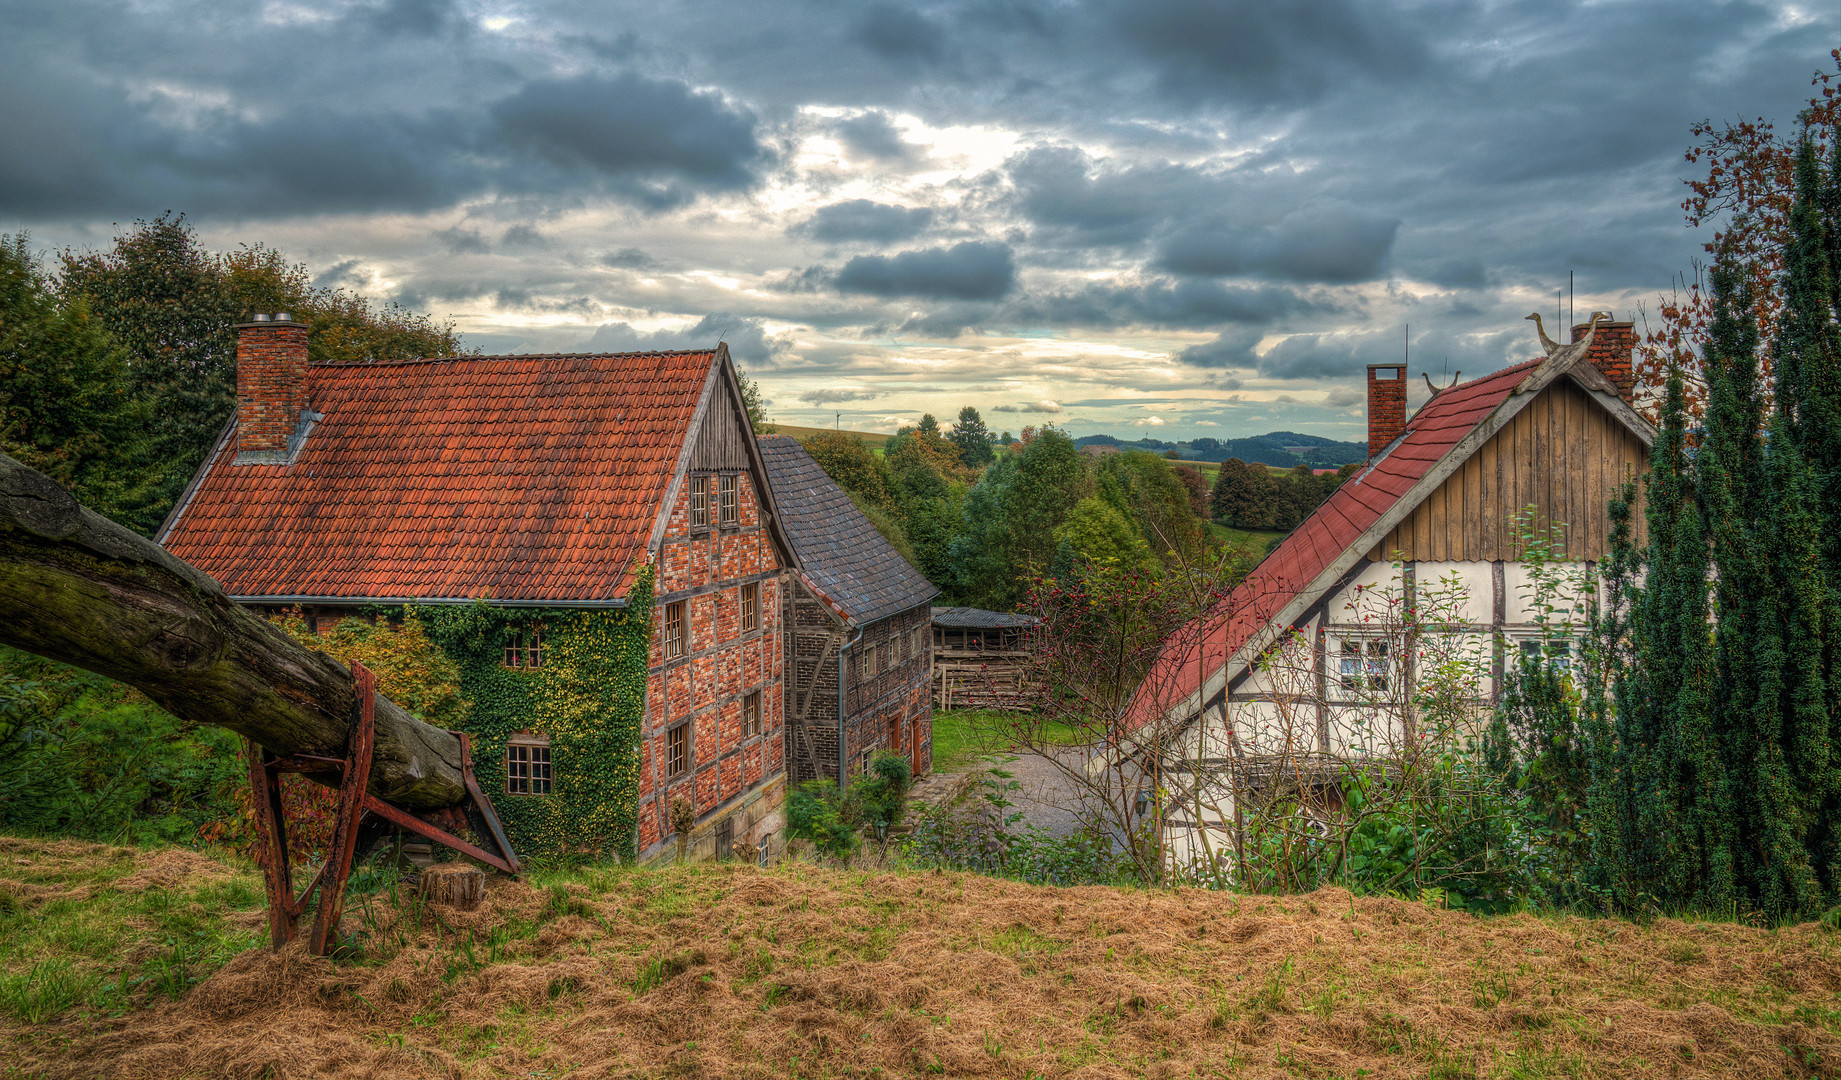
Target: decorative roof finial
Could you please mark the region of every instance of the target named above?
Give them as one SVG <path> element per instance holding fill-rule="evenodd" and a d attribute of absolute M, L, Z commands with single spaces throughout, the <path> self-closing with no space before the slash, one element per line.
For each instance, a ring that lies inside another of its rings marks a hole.
<path fill-rule="evenodd" d="M 1526 318 L 1535 322 L 1538 336 L 1544 351 L 1547 355 L 1551 355 L 1562 347 L 1561 343 L 1552 340 L 1545 332 L 1541 314 L 1538 311 L 1530 314 Z"/>

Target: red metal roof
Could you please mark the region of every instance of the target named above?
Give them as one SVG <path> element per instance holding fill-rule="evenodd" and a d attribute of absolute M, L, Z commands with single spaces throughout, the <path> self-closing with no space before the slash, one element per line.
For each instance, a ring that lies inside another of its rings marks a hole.
<path fill-rule="evenodd" d="M 235 438 L 220 447 L 160 541 L 169 551 L 216 578 L 233 597 L 484 599 L 529 602 L 607 601 L 623 596 L 636 573 L 717 351 L 479 357 L 357 365 L 316 365 L 307 370 L 310 407 L 324 415 L 290 465 L 235 465 Z"/>
<path fill-rule="evenodd" d="M 1494 411 L 1541 361 L 1535 359 L 1447 389 L 1428 402 L 1408 421 L 1406 433 L 1378 461 L 1342 485 L 1275 548 L 1204 622 L 1171 639 L 1155 673 L 1132 703 L 1127 726 L 1137 728 L 1193 694 L 1390 509 L 1454 447 Z"/>

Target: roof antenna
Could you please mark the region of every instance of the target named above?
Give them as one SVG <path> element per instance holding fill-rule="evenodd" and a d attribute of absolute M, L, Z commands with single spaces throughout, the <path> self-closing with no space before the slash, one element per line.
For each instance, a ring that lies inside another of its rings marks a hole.
<path fill-rule="evenodd" d="M 1569 269 L 1568 296 L 1568 307 L 1567 307 L 1569 318 L 1568 325 L 1571 325 L 1576 319 L 1575 297 L 1574 290 L 1573 271 Z"/>

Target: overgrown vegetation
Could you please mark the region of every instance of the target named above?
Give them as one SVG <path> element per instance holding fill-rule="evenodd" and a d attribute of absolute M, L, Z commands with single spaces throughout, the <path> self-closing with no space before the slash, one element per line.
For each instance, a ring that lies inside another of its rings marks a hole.
<path fill-rule="evenodd" d="M 2 895 L 17 897 L 0 916 L 0 1053 L 16 1073 L 47 1078 L 152 1075 L 562 1077 L 587 1068 L 653 1074 L 1068 1076 L 1113 1074 L 1453 1077 L 1822 1076 L 1841 1058 L 1840 958 L 1834 933 L 1816 924 L 1771 932 L 1729 923 L 1634 923 L 1523 915 L 1484 920 L 1428 905 L 1328 890 L 1282 899 L 1095 888 L 1072 892 L 960 873 L 857 873 L 791 863 L 766 871 L 737 863 L 538 872 L 525 884 L 493 879 L 477 912 L 426 907 L 377 876 L 346 909 L 347 949 L 337 961 L 260 948 L 259 889 L 248 869 L 178 853 L 0 839 Z"/>

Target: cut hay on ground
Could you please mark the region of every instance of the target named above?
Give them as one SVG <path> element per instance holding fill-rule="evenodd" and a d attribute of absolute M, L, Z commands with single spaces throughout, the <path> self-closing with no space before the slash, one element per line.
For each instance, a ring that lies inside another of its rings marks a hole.
<path fill-rule="evenodd" d="M 23 1075 L 54 1077 L 543 1077 L 694 1076 L 1291 1077 L 1824 1076 L 1841 1063 L 1838 939 L 1817 925 L 1772 932 L 1724 924 L 1654 924 L 1523 916 L 1489 919 L 1331 890 L 1280 901 L 1192 891 L 1150 893 L 1098 888 L 1058 890 L 959 874 L 858 874 L 792 866 L 766 871 L 731 864 L 674 870 L 589 872 L 545 891 L 495 878 L 477 911 L 435 913 L 375 896 L 350 913 L 344 928 L 368 943 L 370 960 L 339 964 L 291 949 L 243 953 L 183 997 L 112 1018 L 71 1019 L 34 1029 L 0 1020 L 4 1051 Z"/>

